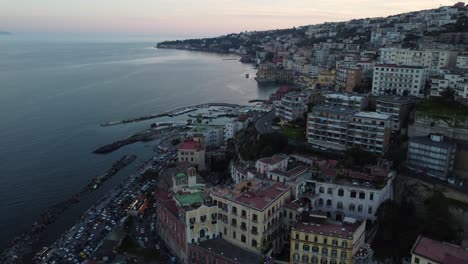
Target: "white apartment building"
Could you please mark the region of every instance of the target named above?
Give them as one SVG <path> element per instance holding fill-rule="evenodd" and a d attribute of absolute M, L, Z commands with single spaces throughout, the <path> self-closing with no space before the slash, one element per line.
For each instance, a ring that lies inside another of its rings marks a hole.
<path fill-rule="evenodd" d="M 425 67 L 413 66 L 403 66 L 384 64 L 379 64 L 374 67 L 372 91 L 373 96 L 374 95 L 394 94 L 403 95 L 421 96 L 424 89 L 427 77 L 427 70 Z"/>
<path fill-rule="evenodd" d="M 308 95 L 306 93 L 298 92 L 290 92 L 284 96 L 281 100 L 279 104 L 276 108 L 276 115 L 280 117 L 283 120 L 289 122 L 293 121 L 297 119 L 303 118 L 304 114 L 307 110 Z"/>
<path fill-rule="evenodd" d="M 385 176 L 380 178 L 362 173 L 347 171 L 345 175 L 339 176 L 335 179 L 319 180 L 314 180 L 307 182 L 308 189 L 312 188 L 314 194 L 312 195 L 315 209 L 327 212 L 328 216 L 338 221 L 342 221 L 346 217 L 350 217 L 362 220 L 376 220 L 375 214 L 381 203 L 387 200 L 393 198 L 393 183 L 396 173 L 391 171 Z"/>
<path fill-rule="evenodd" d="M 387 114 L 371 112 L 357 111 L 349 109 L 326 106 L 317 106 L 308 114 L 307 131 L 308 142 L 314 146 L 321 148 L 343 151 L 349 148 L 358 148 L 367 151 L 383 154 L 387 151 L 390 133 L 390 128 L 391 116 Z"/>
<path fill-rule="evenodd" d="M 463 74 L 455 73 L 447 73 L 442 76 L 439 76 L 431 79 L 431 84 L 430 95 L 433 96 L 440 96 L 442 92 L 449 88 L 455 90 L 459 79 L 463 77 Z"/>
<path fill-rule="evenodd" d="M 456 91 L 455 100 L 466 105 L 468 105 L 468 76 L 466 77 L 460 77 L 456 85 L 455 90 Z"/>
<path fill-rule="evenodd" d="M 244 123 L 240 121 L 234 120 L 234 121 L 226 123 L 224 129 L 224 141 L 226 141 L 230 139 L 235 137 L 237 133 L 243 129 L 244 127 Z"/>
<path fill-rule="evenodd" d="M 457 56 L 456 65 L 457 68 L 466 69 L 468 69 L 468 54 L 463 54 L 465 55 L 459 55 Z"/>
<path fill-rule="evenodd" d="M 262 158 L 258 160 L 257 161 L 255 165 L 256 170 L 260 173 L 264 175 L 265 175 L 269 172 L 276 169 L 284 171 L 287 169 L 289 158 L 287 155 L 283 155 L 279 154 L 271 157 Z"/>
<path fill-rule="evenodd" d="M 218 147 L 224 144 L 224 135 L 225 127 L 223 126 L 218 126 L 201 124 L 197 124 L 189 131 L 186 134 L 187 137 L 190 138 L 198 136 L 202 136 L 205 140 L 206 147 Z"/>
<path fill-rule="evenodd" d="M 391 128 L 393 132 L 401 131 L 405 134 L 408 122 L 409 115 L 415 103 L 415 102 L 412 98 L 394 95 L 392 96 L 381 96 L 377 98 L 376 103 L 376 113 L 382 113 L 391 115 Z M 401 130 L 405 128 L 405 131 Z"/>
<path fill-rule="evenodd" d="M 368 105 L 368 101 L 369 101 L 368 95 L 340 93 L 330 93 L 328 94 L 324 94 L 325 102 L 325 104 L 331 106 L 339 108 L 349 108 L 355 110 L 361 110 L 365 109 Z"/>
<path fill-rule="evenodd" d="M 457 53 L 458 52 L 446 50 L 415 50 L 405 49 L 385 48 L 381 48 L 380 53 L 379 64 L 391 64 L 412 66 L 416 66 L 427 67 L 430 74 L 436 73 L 442 68 L 446 67 L 455 66 Z"/>

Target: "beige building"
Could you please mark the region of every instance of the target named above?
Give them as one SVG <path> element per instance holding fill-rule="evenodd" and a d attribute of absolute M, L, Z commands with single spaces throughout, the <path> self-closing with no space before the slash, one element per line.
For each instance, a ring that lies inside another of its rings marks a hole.
<path fill-rule="evenodd" d="M 290 263 L 306 263 L 349 264 L 354 263 L 354 257 L 358 257 L 361 260 L 368 258 L 372 255 L 370 248 L 365 245 L 365 221 L 357 221 L 351 218 L 345 218 L 342 223 L 327 220 L 326 216 L 316 215 L 307 215 L 304 220 L 304 216 L 291 230 L 290 256 Z"/>
<path fill-rule="evenodd" d="M 284 205 L 290 198 L 290 194 L 289 187 L 281 183 L 274 182 L 263 180 L 242 181 L 231 189 L 223 188 L 215 188 L 211 190 L 211 196 L 214 202 L 218 207 L 219 230 L 223 238 L 232 243 L 242 248 L 256 252 L 267 254 L 271 252 L 279 252 L 286 240 L 286 232 L 281 225 L 281 219 L 282 209 Z"/>
<path fill-rule="evenodd" d="M 204 146 L 202 142 L 196 139 L 187 139 L 179 145 L 178 152 L 178 162 L 188 162 L 193 165 L 197 166 L 199 170 L 205 170 L 205 157 L 206 151 Z"/>
<path fill-rule="evenodd" d="M 323 85 L 331 85 L 335 84 L 336 74 L 335 76 L 335 71 L 323 71 L 325 72 L 320 72 L 318 76 L 318 84 Z"/>

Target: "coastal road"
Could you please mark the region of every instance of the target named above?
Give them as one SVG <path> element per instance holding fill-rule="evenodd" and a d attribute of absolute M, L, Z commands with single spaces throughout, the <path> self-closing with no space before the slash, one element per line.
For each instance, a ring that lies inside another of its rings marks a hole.
<path fill-rule="evenodd" d="M 272 124 L 273 120 L 276 116 L 275 112 L 274 110 L 267 113 L 261 117 L 256 121 L 255 126 L 257 130 L 260 134 L 264 134 L 273 133 L 274 131 L 273 127 L 272 129 Z"/>

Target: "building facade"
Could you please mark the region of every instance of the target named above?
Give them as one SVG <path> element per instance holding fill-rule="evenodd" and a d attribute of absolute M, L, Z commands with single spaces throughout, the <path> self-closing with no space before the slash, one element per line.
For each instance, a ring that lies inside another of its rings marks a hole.
<path fill-rule="evenodd" d="M 275 170 L 275 169 L 284 171 L 287 169 L 289 157 L 285 155 L 278 154 L 271 157 L 262 158 L 258 160 L 257 161 L 255 165 L 256 170 L 260 173 L 260 174 L 265 175 L 270 171 Z"/>
<path fill-rule="evenodd" d="M 186 133 L 187 138 L 198 137 L 203 137 L 204 139 L 204 143 L 206 147 L 218 147 L 224 144 L 224 133 L 225 127 L 223 126 L 209 125 L 203 124 L 199 124 L 194 126 L 191 130 Z"/>
<path fill-rule="evenodd" d="M 380 154 L 384 154 L 387 150 L 391 131 L 390 126 L 391 116 L 387 114 L 360 111 L 360 112 L 345 108 L 337 108 L 326 106 L 317 106 L 308 114 L 307 129 L 307 137 L 310 144 L 320 147 L 343 151 L 349 148 L 358 148 L 363 150 Z"/>
<path fill-rule="evenodd" d="M 339 67 L 336 72 L 336 88 L 342 91 L 350 93 L 354 91 L 355 89 L 360 87 L 361 83 L 361 79 L 362 71 L 360 67 Z"/>
<path fill-rule="evenodd" d="M 430 176 L 446 180 L 452 171 L 454 167 L 456 148 L 456 144 L 450 141 L 444 140 L 444 136 L 439 134 L 432 134 L 427 137 L 413 137 L 409 139 L 408 154 L 408 168 L 425 173 Z"/>
<path fill-rule="evenodd" d="M 372 90 L 372 94 L 375 95 L 396 94 L 401 95 L 421 96 L 425 87 L 427 76 L 427 70 L 425 67 L 413 66 L 407 66 L 391 64 L 379 64 L 374 67 Z"/>
<path fill-rule="evenodd" d="M 223 238 L 229 242 L 235 245 L 248 250 L 259 253 L 278 252 L 280 251 L 285 240 L 284 231 L 280 222 L 281 207 L 290 199 L 290 194 L 289 187 L 281 183 L 267 181 L 251 180 L 236 184 L 233 189 L 215 188 L 210 191 L 212 199 L 219 209 L 218 219 L 220 224 L 219 228 Z"/>
<path fill-rule="evenodd" d="M 291 229 L 290 259 L 290 263 L 296 264 L 303 263 L 316 263 L 339 264 L 337 263 L 350 264 L 354 263 L 353 256 L 357 253 L 359 249 L 365 247 L 365 221 L 359 221 L 349 218 L 339 223 L 329 221 L 325 218 L 319 217 L 314 217 L 315 219 L 305 222 L 299 222 Z"/>
<path fill-rule="evenodd" d="M 409 115 L 413 108 L 414 108 L 415 102 L 412 98 L 408 97 L 396 96 L 379 96 L 376 101 L 376 113 L 382 113 L 391 115 L 391 128 L 393 132 L 398 132 L 400 131 L 404 134 L 406 134 L 408 123 Z"/>
<path fill-rule="evenodd" d="M 369 100 L 368 95 L 355 94 L 339 93 L 327 93 L 329 94 L 324 94 L 325 102 L 326 105 L 339 108 L 347 108 L 355 110 L 364 110 L 368 105 Z"/>
<path fill-rule="evenodd" d="M 421 236 L 419 236 L 416 241 L 411 250 L 411 264 L 449 264 L 468 263 L 468 251 L 460 246 L 452 244 L 445 242 L 441 242 L 434 240 Z"/>
<path fill-rule="evenodd" d="M 281 100 L 280 104 L 276 108 L 276 115 L 285 121 L 290 122 L 304 117 L 304 113 L 306 113 L 307 109 L 308 97 L 306 93 L 298 92 L 292 92 L 285 95 Z"/>
<path fill-rule="evenodd" d="M 199 170 L 205 170 L 205 157 L 206 151 L 201 141 L 197 141 L 196 139 L 187 139 L 180 144 L 178 148 L 178 162 L 188 162 L 193 165 L 197 166 Z"/>

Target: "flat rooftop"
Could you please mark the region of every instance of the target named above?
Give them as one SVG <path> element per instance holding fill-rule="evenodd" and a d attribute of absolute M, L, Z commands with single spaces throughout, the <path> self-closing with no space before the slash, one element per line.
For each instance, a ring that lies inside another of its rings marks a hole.
<path fill-rule="evenodd" d="M 334 107 L 332 106 L 320 105 L 314 107 L 312 112 L 308 114 L 312 114 L 317 111 L 322 112 L 333 113 L 345 115 L 351 115 L 355 113 L 356 111 L 356 110 L 349 108 L 344 107 L 340 108 Z"/>
<path fill-rule="evenodd" d="M 255 263 L 262 263 L 266 260 L 260 255 L 252 252 L 241 248 L 235 245 L 230 243 L 223 239 L 218 237 L 214 239 L 210 239 L 200 242 L 193 244 L 192 245 L 203 249 L 207 251 L 212 252 L 217 255 L 222 256 L 228 259 L 236 261 L 238 263 L 246 264 Z"/>
<path fill-rule="evenodd" d="M 411 103 L 415 101 L 414 98 L 406 96 L 390 95 L 386 95 L 384 96 L 380 96 L 376 99 L 378 103 L 379 102 L 396 103 Z"/>
<path fill-rule="evenodd" d="M 371 112 L 365 111 L 361 111 L 354 114 L 355 117 L 367 118 L 383 120 L 387 120 L 391 118 L 391 115 L 383 113 Z"/>
<path fill-rule="evenodd" d="M 227 188 L 215 188 L 211 190 L 212 195 L 229 200 L 235 203 L 241 204 L 259 211 L 263 211 L 271 204 L 280 197 L 285 194 L 289 192 L 289 187 L 281 183 L 264 180 L 262 181 L 253 179 L 255 180 L 245 181 L 241 182 L 235 185 L 233 189 Z"/>
<path fill-rule="evenodd" d="M 258 162 L 266 163 L 270 165 L 273 165 L 281 162 L 289 158 L 285 155 L 275 155 L 271 157 L 267 157 L 259 159 Z"/>
<path fill-rule="evenodd" d="M 363 222 L 361 221 L 356 221 L 353 223 L 347 223 L 335 222 L 329 220 L 325 221 L 317 221 L 299 222 L 291 229 L 294 230 L 314 234 L 318 234 L 326 236 L 335 237 L 341 238 L 352 239 L 353 235 Z"/>
<path fill-rule="evenodd" d="M 419 236 L 412 249 L 411 253 L 434 261 L 435 262 L 443 264 L 457 264 L 468 263 L 468 251 L 459 246 L 444 242 L 441 242 L 434 240 L 421 236 Z"/>
<path fill-rule="evenodd" d="M 424 69 L 428 67 L 418 66 L 401 65 L 393 64 L 378 64 L 374 66 L 376 67 L 393 68 L 399 68 L 416 69 Z"/>
<path fill-rule="evenodd" d="M 201 193 L 197 192 L 195 193 L 187 194 L 175 195 L 174 197 L 178 203 L 182 206 L 189 206 L 196 203 L 203 203 L 204 201 L 204 199 Z"/>
<path fill-rule="evenodd" d="M 365 98 L 365 96 L 351 94 L 337 93 L 331 93 L 329 94 L 324 94 L 324 97 L 334 99 L 340 99 L 353 100 L 353 101 L 357 100 L 361 100 Z"/>

